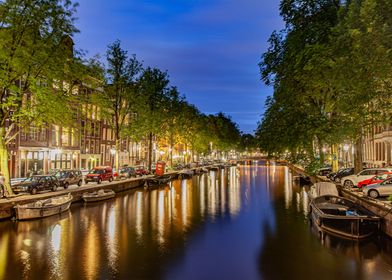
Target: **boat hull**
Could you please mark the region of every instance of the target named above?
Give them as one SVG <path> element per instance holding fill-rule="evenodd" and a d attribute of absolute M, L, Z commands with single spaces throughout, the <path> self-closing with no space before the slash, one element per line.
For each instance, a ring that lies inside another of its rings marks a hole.
<path fill-rule="evenodd" d="M 86 202 L 97 202 L 110 199 L 114 197 L 115 197 L 115 193 L 114 192 L 109 194 L 105 195 L 107 194 L 100 196 L 83 196 L 82 199 Z"/>
<path fill-rule="evenodd" d="M 373 215 L 368 211 L 357 206 L 357 210 L 367 214 L 365 215 L 354 216 L 341 214 L 342 209 L 337 208 L 335 209 L 323 209 L 317 205 L 317 198 L 311 202 L 311 217 L 313 222 L 317 224 L 318 227 L 327 232 L 347 238 L 352 239 L 362 239 L 367 238 L 374 234 L 379 230 L 380 224 L 380 218 Z M 342 198 L 338 198 L 345 201 L 350 207 L 354 207 L 352 202 Z M 351 210 L 344 209 L 346 212 Z"/>
<path fill-rule="evenodd" d="M 19 220 L 25 220 L 42 218 L 47 217 L 61 213 L 69 210 L 72 201 L 72 197 L 70 200 L 60 205 L 58 205 L 42 208 L 26 208 L 17 206 L 15 207 L 16 213 L 16 218 Z"/>
<path fill-rule="evenodd" d="M 150 178 L 146 179 L 146 183 L 148 187 L 154 187 L 167 184 L 172 180 L 172 177 L 168 175 L 162 175 L 164 176 L 159 176 L 154 178 Z"/>

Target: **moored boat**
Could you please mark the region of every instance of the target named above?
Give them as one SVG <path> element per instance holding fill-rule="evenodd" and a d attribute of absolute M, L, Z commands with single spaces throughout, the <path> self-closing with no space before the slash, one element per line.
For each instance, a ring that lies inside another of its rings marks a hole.
<path fill-rule="evenodd" d="M 145 182 L 149 188 L 150 187 L 151 187 L 163 185 L 169 183 L 172 178 L 172 176 L 168 174 L 167 175 L 155 176 L 151 178 L 147 178 Z"/>
<path fill-rule="evenodd" d="M 308 195 L 310 199 L 313 199 L 320 196 L 327 195 L 339 196 L 339 194 L 335 184 L 330 182 L 318 182 L 311 186 L 310 191 L 309 189 Z"/>
<path fill-rule="evenodd" d="M 372 235 L 380 228 L 380 218 L 368 210 L 348 199 L 331 195 L 324 195 L 313 199 L 310 205 L 311 218 L 319 227 L 325 231 L 344 237 L 354 239 L 362 239 Z"/>
<path fill-rule="evenodd" d="M 73 198 L 69 192 L 67 195 L 58 196 L 25 204 L 19 205 L 15 205 L 16 219 L 21 220 L 26 220 L 33 219 L 42 218 L 50 216 L 61 213 L 68 210 Z"/>
<path fill-rule="evenodd" d="M 216 171 L 220 170 L 220 167 L 217 165 L 213 165 L 208 167 L 210 169 L 208 170 Z"/>
<path fill-rule="evenodd" d="M 207 167 L 202 167 L 200 170 L 201 173 L 208 173 L 208 171 L 209 171 Z"/>
<path fill-rule="evenodd" d="M 88 193 L 84 193 L 82 196 L 82 199 L 86 202 L 95 202 L 109 199 L 114 197 L 115 196 L 115 192 L 113 190 L 109 189 L 100 189 L 100 190 Z"/>
<path fill-rule="evenodd" d="M 178 179 L 190 178 L 194 175 L 194 171 L 187 169 L 189 170 L 183 170 L 178 173 Z"/>

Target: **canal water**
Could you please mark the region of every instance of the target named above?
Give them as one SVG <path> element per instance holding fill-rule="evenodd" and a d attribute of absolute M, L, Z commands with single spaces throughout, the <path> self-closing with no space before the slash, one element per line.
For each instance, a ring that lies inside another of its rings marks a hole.
<path fill-rule="evenodd" d="M 69 213 L 29 222 L 4 221 L 0 223 L 0 280 L 30 279 L 225 279 L 392 279 L 392 243 L 390 239 L 379 237 L 360 243 L 341 239 L 327 235 L 321 240 L 317 230 L 313 228 L 307 217 L 308 205 L 307 188 L 293 185 L 291 172 L 285 167 L 277 166 L 244 166 L 196 176 L 189 180 L 175 181 L 163 188 L 148 190 L 140 189 L 122 193 L 115 198 L 106 202 L 87 205 L 80 203 L 72 205 Z"/>

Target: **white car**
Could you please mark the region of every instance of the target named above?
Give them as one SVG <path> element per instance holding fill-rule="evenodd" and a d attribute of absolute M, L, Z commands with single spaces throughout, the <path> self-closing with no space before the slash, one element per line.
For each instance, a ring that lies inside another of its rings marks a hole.
<path fill-rule="evenodd" d="M 358 182 L 368 179 L 369 179 L 378 174 L 380 174 L 388 172 L 392 172 L 392 168 L 369 168 L 371 169 L 366 169 L 356 174 L 344 177 L 340 180 L 343 186 L 351 188 L 352 187 L 357 186 Z"/>
<path fill-rule="evenodd" d="M 373 184 L 363 187 L 362 191 L 364 195 L 367 195 L 373 198 L 377 198 L 380 196 L 385 196 L 392 195 L 392 179 L 387 179 L 382 182 L 374 184 Z"/>

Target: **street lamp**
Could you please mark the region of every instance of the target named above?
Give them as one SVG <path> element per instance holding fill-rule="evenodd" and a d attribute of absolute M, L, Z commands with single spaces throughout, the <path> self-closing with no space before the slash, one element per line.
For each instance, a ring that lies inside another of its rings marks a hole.
<path fill-rule="evenodd" d="M 116 153 L 116 149 L 114 147 L 110 149 L 110 153 L 112 157 L 112 167 L 114 164 L 114 158 Z"/>
<path fill-rule="evenodd" d="M 162 160 L 162 158 L 165 152 L 161 150 L 162 151 L 159 151 L 160 156 L 160 160 Z"/>
<path fill-rule="evenodd" d="M 345 153 L 345 167 L 347 168 L 348 159 L 348 155 L 349 145 L 347 144 L 346 143 L 343 147 L 343 149 Z"/>

